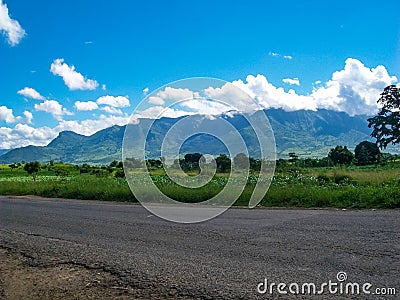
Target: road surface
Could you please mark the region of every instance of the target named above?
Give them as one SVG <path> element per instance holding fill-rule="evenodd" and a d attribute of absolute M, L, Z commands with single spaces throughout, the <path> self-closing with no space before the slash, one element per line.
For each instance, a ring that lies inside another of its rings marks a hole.
<path fill-rule="evenodd" d="M 213 220 L 197 224 L 179 224 L 166 221 L 152 215 L 140 205 L 108 202 L 0 196 L 0 299 L 43 299 L 64 298 L 69 299 L 104 298 L 135 299 L 286 299 L 290 298 L 303 299 L 314 298 L 307 294 L 294 297 L 290 291 L 286 296 L 277 291 L 261 293 L 266 279 L 268 283 L 314 283 L 318 286 L 330 280 L 338 283 L 337 274 L 344 271 L 347 279 L 342 282 L 372 283 L 371 292 L 378 288 L 396 288 L 397 296 L 387 296 L 382 299 L 396 299 L 400 293 L 400 210 L 379 210 L 255 209 L 233 208 Z M 314 296 L 315 299 L 366 299 L 365 295 L 330 294 L 325 289 L 322 295 Z M 371 299 L 381 299 L 374 295 Z"/>

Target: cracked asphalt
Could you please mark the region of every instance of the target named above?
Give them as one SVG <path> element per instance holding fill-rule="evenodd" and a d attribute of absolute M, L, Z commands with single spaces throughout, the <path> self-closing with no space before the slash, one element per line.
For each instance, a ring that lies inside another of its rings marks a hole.
<path fill-rule="evenodd" d="M 85 201 L 31 197 L 14 197 L 0 196 L 0 299 L 222 299 L 396 299 L 400 291 L 400 210 L 365 210 L 269 209 L 259 208 L 254 210 L 233 208 L 213 220 L 197 224 L 178 224 L 166 221 L 152 215 L 139 205 L 110 202 Z M 397 292 L 397 296 L 335 295 L 325 293 L 317 296 L 297 295 L 261 294 L 257 293 L 257 285 L 267 278 L 269 282 L 297 283 L 312 282 L 318 284 L 336 280 L 337 272 L 347 272 L 347 282 L 371 283 L 373 287 L 394 287 Z"/>

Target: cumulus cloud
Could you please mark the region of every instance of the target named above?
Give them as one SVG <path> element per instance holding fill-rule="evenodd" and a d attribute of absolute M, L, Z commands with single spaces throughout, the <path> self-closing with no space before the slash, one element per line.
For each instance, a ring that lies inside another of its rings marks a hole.
<path fill-rule="evenodd" d="M 290 85 L 295 85 L 300 86 L 300 82 L 298 78 L 285 78 L 281 81 L 284 83 L 286 83 Z"/>
<path fill-rule="evenodd" d="M 20 40 L 26 35 L 25 31 L 21 26 L 18 21 L 13 19 L 10 17 L 7 5 L 1 0 L 0 1 L 0 32 L 4 34 L 7 38 L 7 42 L 12 46 L 19 44 Z"/>
<path fill-rule="evenodd" d="M 42 146 L 46 145 L 53 139 L 57 136 L 57 132 L 53 128 L 45 127 L 35 128 L 25 124 L 17 124 L 14 128 L 0 127 L 0 149 L 11 149 L 31 145 Z"/>
<path fill-rule="evenodd" d="M 54 100 L 45 100 L 45 101 L 39 104 L 35 104 L 34 107 L 36 111 L 43 111 L 47 113 L 50 113 L 55 119 L 59 121 L 62 120 L 62 116 L 65 115 L 72 115 L 72 113 L 62 106 L 58 101 Z"/>
<path fill-rule="evenodd" d="M 148 102 L 151 104 L 159 105 L 163 105 L 165 102 L 166 101 L 162 98 L 157 96 L 151 96 L 148 98 Z"/>
<path fill-rule="evenodd" d="M 190 90 L 186 88 L 182 89 L 183 88 L 178 88 L 166 87 L 165 89 L 158 92 L 157 91 L 157 96 L 163 99 L 170 99 L 177 100 L 190 99 L 197 96 L 199 95 Z"/>
<path fill-rule="evenodd" d="M 75 70 L 75 66 L 70 66 L 64 62 L 64 59 L 60 58 L 59 59 L 55 59 L 51 65 L 50 70 L 52 74 L 62 77 L 64 82 L 70 90 L 95 90 L 99 85 L 97 81 L 95 80 L 85 78 L 83 75 Z"/>
<path fill-rule="evenodd" d="M 178 101 L 188 99 L 192 99 L 196 97 L 199 97 L 199 94 L 190 90 L 187 88 L 177 88 L 167 87 L 163 90 L 158 91 L 155 95 L 148 98 L 148 102 L 151 104 L 159 105 L 163 105 L 165 102 L 165 100 L 169 100 Z"/>
<path fill-rule="evenodd" d="M 113 107 L 109 106 L 105 106 L 100 109 L 110 114 L 118 115 L 122 115 L 123 113 L 120 109 Z"/>
<path fill-rule="evenodd" d="M 92 101 L 83 102 L 79 101 L 76 101 L 74 104 L 75 108 L 79 111 L 89 111 L 98 109 L 98 106 L 96 102 Z"/>
<path fill-rule="evenodd" d="M 333 73 L 332 78 L 324 86 L 314 89 L 311 95 L 319 108 L 334 109 L 332 110 L 344 111 L 351 115 L 362 114 L 370 115 L 376 113 L 378 106 L 376 102 L 385 87 L 396 82 L 398 78 L 389 75 L 385 67 L 381 65 L 374 68 L 368 68 L 363 63 L 356 59 L 348 58 L 345 63 L 344 69 Z"/>
<path fill-rule="evenodd" d="M 127 97 L 121 96 L 113 96 L 105 95 L 107 96 L 102 96 L 98 98 L 96 102 L 101 105 L 102 104 L 118 108 L 129 107 L 130 105 L 129 99 Z"/>
<path fill-rule="evenodd" d="M 0 120 L 2 120 L 6 122 L 7 123 L 13 123 L 15 122 L 15 118 L 13 112 L 13 110 L 5 106 L 0 106 Z"/>
<path fill-rule="evenodd" d="M 389 85 L 397 82 L 397 78 L 388 74 L 386 68 L 382 65 L 371 68 L 366 66 L 359 60 L 350 57 L 345 61 L 344 68 L 333 73 L 331 79 L 324 83 L 319 80 L 315 81 L 309 94 L 299 94 L 292 89 L 286 91 L 281 87 L 276 86 L 269 82 L 266 76 L 260 74 L 256 75 L 248 75 L 244 81 L 237 80 L 218 88 L 212 87 L 207 88 L 202 91 L 205 97 L 221 101 L 221 102 L 204 101 L 197 93 L 184 88 L 177 89 L 168 87 L 148 98 L 148 103 L 156 106 L 156 110 L 168 104 L 167 99 L 179 100 L 183 99 L 187 100 L 178 105 L 189 113 L 195 112 L 201 114 L 218 114 L 233 111 L 250 112 L 260 109 L 281 108 L 287 111 L 327 109 L 346 112 L 350 115 L 362 114 L 367 115 L 375 114 L 379 108 L 376 102 L 384 88 Z M 296 78 L 284 78 L 283 82 L 292 85 L 300 85 L 300 80 Z M 280 56 L 276 53 L 271 53 L 272 56 Z"/>
<path fill-rule="evenodd" d="M 144 88 L 142 92 L 143 92 L 143 95 L 147 95 L 148 91 L 149 93 L 149 88 L 147 87 L 145 88 Z"/>
<path fill-rule="evenodd" d="M 38 92 L 34 89 L 29 87 L 25 87 L 17 92 L 17 93 L 26 97 L 38 100 L 45 100 L 45 98 Z"/>
<path fill-rule="evenodd" d="M 207 102 L 200 99 L 196 101 L 185 102 L 184 105 L 190 105 L 194 110 L 197 104 L 200 113 L 207 113 L 207 107 L 209 107 L 209 113 L 212 114 L 221 113 L 226 111 L 235 110 L 246 112 L 256 110 L 261 108 L 257 104 L 253 99 L 254 95 L 250 94 L 249 91 L 239 86 L 239 89 L 236 85 L 234 81 L 233 83 L 228 83 L 223 86 L 219 88 L 210 87 L 204 90 L 205 95 L 210 98 L 218 101 L 216 102 Z"/>
<path fill-rule="evenodd" d="M 0 106 L 0 121 L 6 121 L 4 122 L 8 124 L 11 123 L 26 123 L 30 124 L 31 123 L 33 118 L 32 114 L 28 111 L 23 111 L 24 117 L 20 116 L 14 116 L 13 110 L 5 106 Z"/>
<path fill-rule="evenodd" d="M 73 121 L 61 120 L 58 125 L 58 126 L 53 129 L 57 132 L 66 131 L 73 131 L 79 134 L 86 135 L 91 135 L 95 133 L 100 130 L 110 127 L 114 125 L 118 125 L 122 126 L 127 124 L 129 117 L 126 115 L 119 116 L 111 115 L 107 116 L 102 114 L 98 119 L 88 119 L 80 121 L 72 120 Z"/>
<path fill-rule="evenodd" d="M 374 68 L 369 68 L 357 59 L 350 58 L 345 61 L 344 69 L 334 72 L 331 79 L 327 82 L 318 87 L 314 87 L 311 93 L 307 95 L 302 95 L 298 94 L 292 89 L 286 93 L 282 87 L 277 87 L 270 83 L 264 75 L 260 75 L 255 76 L 251 75 L 247 76 L 246 81 L 239 80 L 231 82 L 246 92 L 263 108 L 283 108 L 284 110 L 291 111 L 303 109 L 310 110 L 316 110 L 320 108 L 330 109 L 338 111 L 344 111 L 350 115 L 363 114 L 371 115 L 377 112 L 378 106 L 376 102 L 385 86 L 398 82 L 396 76 L 390 76 L 384 66 L 378 66 Z M 237 107 L 242 108 L 244 103 L 237 101 Z"/>
<path fill-rule="evenodd" d="M 24 124 L 16 124 L 15 128 L 5 127 L 0 127 L 0 149 L 11 149 L 30 145 L 39 146 L 44 146 L 51 142 L 61 131 L 73 131 L 79 134 L 88 135 L 92 135 L 98 131 L 115 125 L 119 125 L 121 126 L 127 124 L 129 118 L 125 115 L 121 116 L 110 115 L 112 116 L 100 115 L 99 119 L 89 119 L 80 121 L 72 120 L 74 121 L 60 120 L 57 126 L 52 128 L 46 126 L 37 128 Z"/>
<path fill-rule="evenodd" d="M 33 117 L 32 113 L 28 111 L 24 111 L 23 113 L 25 117 L 25 121 L 27 124 L 31 124 L 33 119 Z"/>
<path fill-rule="evenodd" d="M 139 112 L 136 114 L 132 116 L 132 119 L 144 118 L 148 118 L 153 119 L 164 117 L 171 118 L 177 118 L 182 116 L 194 114 L 193 112 L 189 112 L 181 110 L 168 107 L 166 108 L 162 106 L 153 106 L 151 107 Z"/>

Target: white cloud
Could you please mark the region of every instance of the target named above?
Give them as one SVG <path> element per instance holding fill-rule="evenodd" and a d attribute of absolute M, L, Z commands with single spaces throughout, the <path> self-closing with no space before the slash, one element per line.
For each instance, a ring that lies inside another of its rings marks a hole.
<path fill-rule="evenodd" d="M 196 105 L 199 105 L 200 113 L 205 114 L 217 114 L 228 111 L 235 110 L 241 111 L 245 112 L 252 111 L 259 109 L 259 105 L 251 98 L 255 96 L 251 94 L 250 95 L 249 91 L 240 86 L 237 86 L 236 82 L 228 83 L 220 88 L 216 88 L 210 87 L 204 90 L 205 95 L 210 98 L 223 102 L 224 104 L 217 102 L 207 102 L 199 100 Z M 196 101 L 191 101 L 183 105 L 191 105 L 194 109 L 193 105 Z M 210 111 L 207 113 L 207 107 L 210 107 Z"/>
<path fill-rule="evenodd" d="M 13 110 L 5 106 L 0 106 L 0 120 L 4 120 L 7 123 L 13 123 L 15 122 L 15 118 L 13 112 Z"/>
<path fill-rule="evenodd" d="M 84 44 L 87 45 L 93 44 L 93 41 L 87 40 L 89 41 L 85 41 Z"/>
<path fill-rule="evenodd" d="M 26 35 L 25 31 L 21 26 L 17 20 L 11 19 L 8 9 L 7 5 L 1 0 L 0 1 L 0 32 L 1 32 L 6 35 L 8 43 L 12 46 L 19 44 L 20 40 Z"/>
<path fill-rule="evenodd" d="M 7 124 L 12 123 L 31 123 L 33 118 L 32 114 L 28 111 L 24 111 L 23 113 L 25 117 L 19 116 L 14 116 L 13 111 L 13 110 L 5 106 L 0 106 L 0 120 L 2 120 L 6 122 Z"/>
<path fill-rule="evenodd" d="M 129 99 L 127 97 L 121 96 L 112 96 L 106 95 L 108 96 L 102 96 L 98 98 L 96 102 L 101 105 L 102 104 L 118 108 L 129 107 L 130 105 Z"/>
<path fill-rule="evenodd" d="M 153 106 L 151 107 L 139 112 L 139 111 L 134 116 L 133 114 L 132 119 L 145 118 L 152 118 L 152 119 L 164 117 L 173 118 L 181 117 L 182 116 L 194 114 L 194 113 L 189 112 L 177 109 L 174 109 L 169 107 L 165 108 L 161 106 Z"/>
<path fill-rule="evenodd" d="M 260 75 L 255 76 L 251 75 L 247 76 L 246 81 L 239 80 L 231 82 L 246 92 L 263 108 L 282 108 L 288 111 L 304 109 L 309 110 L 315 110 L 319 108 L 323 108 L 346 112 L 351 115 L 360 114 L 372 115 L 378 110 L 377 101 L 385 86 L 398 82 L 396 76 L 390 76 L 384 66 L 378 66 L 374 68 L 369 68 L 356 59 L 350 58 L 346 60 L 344 69 L 333 73 L 331 79 L 327 82 L 318 87 L 314 87 L 312 93 L 308 95 L 302 95 L 298 94 L 292 89 L 286 93 L 282 87 L 277 87 L 270 83 L 264 75 Z M 241 111 L 247 111 L 252 109 L 252 103 L 247 100 L 248 104 L 246 110 L 246 100 L 242 97 L 232 96 L 229 97 L 234 105 Z M 226 92 L 224 87 L 219 92 L 220 95 Z M 218 98 L 219 94 L 214 96 Z"/>
<path fill-rule="evenodd" d="M 102 87 L 101 87 L 104 92 L 106 89 L 106 84 L 102 84 Z"/>
<path fill-rule="evenodd" d="M 283 57 L 283 58 L 288 60 L 292 60 L 294 58 L 290 55 L 284 55 L 274 52 L 269 52 L 269 55 L 273 57 Z"/>
<path fill-rule="evenodd" d="M 298 78 L 285 78 L 281 81 L 284 83 L 286 83 L 290 85 L 295 85 L 300 86 L 300 82 Z"/>
<path fill-rule="evenodd" d="M 32 113 L 28 111 L 24 111 L 23 113 L 25 117 L 25 121 L 27 124 L 31 124 L 33 119 L 33 117 Z"/>
<path fill-rule="evenodd" d="M 53 129 L 46 127 L 34 128 L 28 125 L 24 124 L 17 124 L 14 128 L 0 127 L 0 149 L 9 149 L 27 146 L 30 145 L 42 146 L 46 145 L 53 139 L 57 136 L 57 132 Z"/>
<path fill-rule="evenodd" d="M 148 102 L 151 104 L 159 105 L 163 105 L 165 103 L 164 99 L 160 98 L 162 97 L 155 96 L 151 96 L 148 98 Z"/>
<path fill-rule="evenodd" d="M 147 95 L 148 91 L 149 93 L 149 88 L 147 87 L 143 89 L 143 95 Z"/>
<path fill-rule="evenodd" d="M 247 83 L 239 80 L 232 83 L 247 92 L 257 103 L 262 108 L 282 108 L 288 111 L 307 109 L 315 110 L 318 108 L 311 97 L 297 94 L 292 89 L 287 92 L 285 92 L 283 88 L 274 86 L 273 84 L 269 83 L 266 77 L 262 75 L 252 76 L 254 75 L 249 75 L 246 79 Z"/>
<path fill-rule="evenodd" d="M 148 98 L 148 102 L 151 104 L 158 105 L 165 105 L 165 100 L 182 101 L 180 100 L 192 99 L 200 96 L 198 92 L 194 92 L 190 90 L 187 88 L 181 89 L 183 88 L 177 88 L 167 87 L 163 90 L 158 91 L 155 95 Z M 144 91 L 147 89 L 148 92 L 148 87 Z"/>
<path fill-rule="evenodd" d="M 25 87 L 17 92 L 19 94 L 29 98 L 40 100 L 45 100 L 45 98 L 38 92 L 34 89 L 29 87 Z"/>
<path fill-rule="evenodd" d="M 57 126 L 53 128 L 47 127 L 47 126 L 36 128 L 23 124 L 17 124 L 14 128 L 4 127 L 0 127 L 0 149 L 9 149 L 27 146 L 29 145 L 44 146 L 51 142 L 62 131 L 73 131 L 79 134 L 88 135 L 92 135 L 98 131 L 115 125 L 119 125 L 121 126 L 127 124 L 129 118 L 125 115 L 121 116 L 109 116 L 101 115 L 97 120 L 90 119 L 79 121 L 71 121 L 61 120 Z"/>
<path fill-rule="evenodd" d="M 356 59 L 348 58 L 345 63 L 344 69 L 333 73 L 332 78 L 323 86 L 313 90 L 311 95 L 319 108 L 334 109 L 332 110 L 344 111 L 351 115 L 362 114 L 372 115 L 378 110 L 378 106 L 376 102 L 379 98 L 384 88 L 389 85 L 397 82 L 397 77 L 389 75 L 385 67 L 381 65 L 374 68 L 368 68 L 363 63 Z"/>
<path fill-rule="evenodd" d="M 99 119 L 90 119 L 79 121 L 74 120 L 72 121 L 61 120 L 58 125 L 58 126 L 53 129 L 57 132 L 66 131 L 73 131 L 79 134 L 86 135 L 91 135 L 103 129 L 110 127 L 114 125 L 118 125 L 122 126 L 127 124 L 129 117 L 125 115 L 121 116 L 113 116 L 115 115 L 108 116 L 104 115 L 100 115 Z"/>
<path fill-rule="evenodd" d="M 110 114 L 118 115 L 122 115 L 123 113 L 120 109 L 113 107 L 109 106 L 105 106 L 100 109 Z"/>
<path fill-rule="evenodd" d="M 72 115 L 72 113 L 62 106 L 58 101 L 54 100 L 45 100 L 45 101 L 39 104 L 35 104 L 34 107 L 36 111 L 43 111 L 52 114 L 53 117 L 57 120 L 62 120 L 62 116 L 65 115 Z"/>
<path fill-rule="evenodd" d="M 92 101 L 83 102 L 79 101 L 76 101 L 74 105 L 77 110 L 82 111 L 89 111 L 98 109 L 98 106 L 96 102 Z"/>
<path fill-rule="evenodd" d="M 55 59 L 51 65 L 50 71 L 55 75 L 61 76 L 66 84 L 70 90 L 95 90 L 99 85 L 97 81 L 95 80 L 85 78 L 83 75 L 75 70 L 75 66 L 70 66 L 66 64 L 62 58 L 58 58 L 60 59 Z"/>
<path fill-rule="evenodd" d="M 157 92 L 157 96 L 163 99 L 170 99 L 177 100 L 190 99 L 199 95 L 190 90 L 186 88 L 182 89 L 183 88 L 178 88 L 166 87 L 164 90 Z"/>

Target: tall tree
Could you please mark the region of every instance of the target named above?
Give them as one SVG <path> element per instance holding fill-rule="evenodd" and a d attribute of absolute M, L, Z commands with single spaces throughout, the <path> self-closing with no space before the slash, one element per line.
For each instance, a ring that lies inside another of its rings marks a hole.
<path fill-rule="evenodd" d="M 36 176 L 40 169 L 40 163 L 37 161 L 33 162 L 29 162 L 24 165 L 24 170 L 30 175 L 32 175 L 34 180 L 36 180 Z"/>
<path fill-rule="evenodd" d="M 381 153 L 378 146 L 374 143 L 367 141 L 363 141 L 356 146 L 354 151 L 355 153 L 355 157 L 357 160 L 357 164 L 360 165 L 369 165 L 377 163 L 381 154 Z"/>
<path fill-rule="evenodd" d="M 228 156 L 224 154 L 220 154 L 216 159 L 217 169 L 219 172 L 224 173 L 230 172 L 231 166 L 231 161 L 229 157 Z"/>
<path fill-rule="evenodd" d="M 391 85 L 386 87 L 377 102 L 382 105 L 380 112 L 374 117 L 368 119 L 368 127 L 373 128 L 371 136 L 377 139 L 377 144 L 381 149 L 386 148 L 389 143 L 391 143 L 394 145 L 400 142 L 400 88 L 396 87 L 396 85 Z"/>
<path fill-rule="evenodd" d="M 352 162 L 354 158 L 354 154 L 349 150 L 348 150 L 347 146 L 341 147 L 343 146 L 335 146 L 337 147 L 331 149 L 328 155 L 328 156 L 332 162 L 336 165 L 350 165 Z"/>

